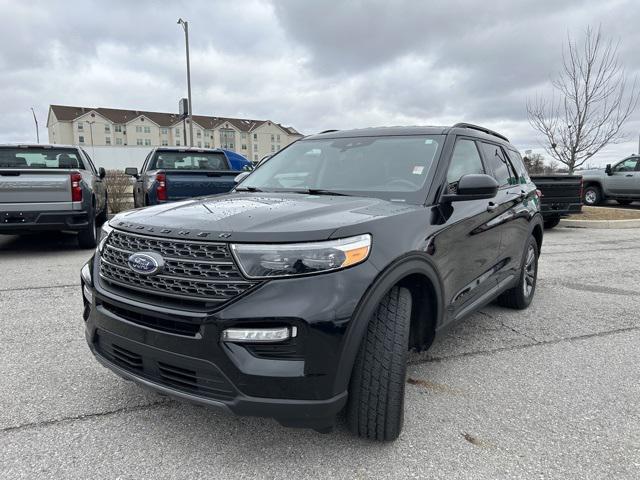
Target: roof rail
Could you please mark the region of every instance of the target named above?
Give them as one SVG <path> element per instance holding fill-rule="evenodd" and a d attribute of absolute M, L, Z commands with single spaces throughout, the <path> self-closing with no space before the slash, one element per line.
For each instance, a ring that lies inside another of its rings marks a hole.
<path fill-rule="evenodd" d="M 477 130 L 487 134 L 495 136 L 505 141 L 509 142 L 508 138 L 494 131 L 487 128 L 472 124 L 468 123 L 457 123 L 451 128 L 467 128 Z"/>
<path fill-rule="evenodd" d="M 325 130 L 318 133 L 319 134 L 331 133 L 339 131 L 338 129 L 327 129 L 329 130 Z"/>

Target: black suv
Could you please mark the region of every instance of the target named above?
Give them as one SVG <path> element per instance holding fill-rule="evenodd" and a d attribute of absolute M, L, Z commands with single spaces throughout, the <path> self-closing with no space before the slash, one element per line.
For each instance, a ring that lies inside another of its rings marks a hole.
<path fill-rule="evenodd" d="M 527 308 L 533 297 L 543 232 L 539 201 L 519 154 L 504 136 L 474 125 L 458 124 L 452 127 L 379 128 L 326 132 L 297 141 L 262 164 L 229 193 L 136 210 L 115 216 L 105 227 L 96 254 L 81 271 L 87 340 L 98 361 L 119 375 L 166 394 L 239 413 L 272 417 L 285 425 L 331 430 L 337 414 L 345 408 L 350 429 L 360 436 L 380 440 L 395 440 L 402 429 L 405 376 L 408 350 L 429 348 L 437 332 L 493 300 L 516 309 Z"/>

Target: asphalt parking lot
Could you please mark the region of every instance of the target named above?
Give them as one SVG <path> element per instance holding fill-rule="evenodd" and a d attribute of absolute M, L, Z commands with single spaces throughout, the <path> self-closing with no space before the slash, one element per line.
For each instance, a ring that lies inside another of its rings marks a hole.
<path fill-rule="evenodd" d="M 3 328 L 0 337 L 0 478 L 475 478 L 640 478 L 640 259 L 640 230 L 586 230 L 559 228 L 546 233 L 536 298 L 530 308 L 522 313 L 490 305 L 465 320 L 437 342 L 427 354 L 411 356 L 404 432 L 394 444 L 375 444 L 352 437 L 341 424 L 335 433 L 324 435 L 311 431 L 286 429 L 269 419 L 239 418 L 158 396 L 120 379 L 94 361 L 84 342 L 78 271 L 91 252 L 77 250 L 73 239 L 58 235 L 31 237 L 0 237 L 0 313 Z"/>

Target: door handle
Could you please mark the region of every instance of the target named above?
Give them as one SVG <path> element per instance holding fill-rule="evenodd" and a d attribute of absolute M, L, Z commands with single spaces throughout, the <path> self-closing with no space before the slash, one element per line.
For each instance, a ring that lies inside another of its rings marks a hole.
<path fill-rule="evenodd" d="M 491 212 L 497 209 L 498 206 L 499 205 L 494 202 L 489 202 L 487 206 L 487 211 L 490 212 Z"/>

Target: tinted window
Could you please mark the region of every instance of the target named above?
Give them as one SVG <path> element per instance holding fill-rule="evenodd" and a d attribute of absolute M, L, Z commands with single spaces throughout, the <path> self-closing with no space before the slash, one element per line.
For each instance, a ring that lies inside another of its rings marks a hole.
<path fill-rule="evenodd" d="M 502 148 L 496 145 L 482 142 L 482 146 L 484 154 L 488 167 L 492 170 L 494 178 L 497 180 L 500 186 L 510 185 L 518 183 L 517 175 L 514 173 L 513 168 L 510 164 Z"/>
<path fill-rule="evenodd" d="M 530 179 L 523 160 L 521 156 L 518 151 L 512 150 L 508 150 L 507 152 L 512 165 L 515 169 L 515 171 L 520 180 L 520 183 L 525 183 L 531 180 Z"/>
<path fill-rule="evenodd" d="M 79 156 L 78 151 L 74 149 L 40 148 L 0 148 L 0 168 L 16 168 L 25 169 L 29 168 L 40 169 L 84 169 L 83 163 Z"/>
<path fill-rule="evenodd" d="M 266 162 L 261 164 L 244 183 L 243 187 L 254 187 L 264 190 L 298 190 L 319 189 L 366 194 L 383 198 L 420 202 L 425 200 L 414 194 L 423 188 L 431 165 L 439 153 L 443 138 L 439 135 L 411 135 L 407 136 L 359 137 L 307 140 L 299 141 L 274 155 Z"/>
<path fill-rule="evenodd" d="M 613 171 L 618 172 L 632 172 L 636 170 L 638 161 L 637 159 L 627 159 L 617 165 L 613 168 Z"/>
<path fill-rule="evenodd" d="M 454 150 L 447 175 L 447 181 L 450 185 L 450 189 L 455 190 L 457 183 L 463 175 L 472 174 L 483 174 L 485 171 L 475 142 L 470 140 L 463 139 L 457 141 Z"/>
<path fill-rule="evenodd" d="M 183 169 L 192 170 L 229 170 L 225 156 L 221 153 L 182 152 L 176 152 L 158 151 L 150 163 L 149 170 L 158 169 L 174 169 L 179 170 Z"/>

